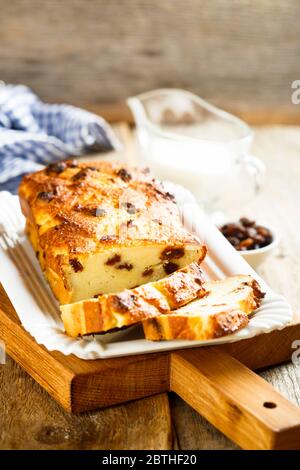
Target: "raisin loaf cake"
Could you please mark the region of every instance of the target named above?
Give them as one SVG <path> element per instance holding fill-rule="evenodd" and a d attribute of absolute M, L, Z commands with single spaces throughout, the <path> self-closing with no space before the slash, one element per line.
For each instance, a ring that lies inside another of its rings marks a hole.
<path fill-rule="evenodd" d="M 25 176 L 20 185 L 19 194 L 22 211 L 26 218 L 27 232 L 46 277 L 55 295 L 61 304 L 69 303 L 111 292 L 119 292 L 127 288 L 132 288 L 148 282 L 157 280 L 194 261 L 201 261 L 206 253 L 206 247 L 199 239 L 185 229 L 182 223 L 179 211 L 172 195 L 165 191 L 161 183 L 153 179 L 147 170 L 126 168 L 123 164 L 104 162 L 80 163 L 73 161 L 53 163 L 41 171 Z"/>

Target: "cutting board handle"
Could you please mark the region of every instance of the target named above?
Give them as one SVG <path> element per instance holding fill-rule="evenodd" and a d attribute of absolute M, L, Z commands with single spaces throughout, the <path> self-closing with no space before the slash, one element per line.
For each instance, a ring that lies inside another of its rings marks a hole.
<path fill-rule="evenodd" d="M 198 348 L 171 353 L 170 389 L 176 393 L 192 407 L 228 437 L 245 449 L 300 449 L 300 408 L 294 405 L 277 392 L 271 385 L 231 356 L 215 348 Z"/>

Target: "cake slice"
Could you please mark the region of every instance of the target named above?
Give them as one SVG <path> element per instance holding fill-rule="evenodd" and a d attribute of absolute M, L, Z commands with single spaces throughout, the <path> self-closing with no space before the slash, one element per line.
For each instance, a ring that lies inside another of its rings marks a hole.
<path fill-rule="evenodd" d="M 165 278 L 155 282 L 146 284 L 134 289 L 128 289 L 118 294 L 106 294 L 93 299 L 81 301 L 61 306 L 62 319 L 64 324 L 65 330 L 68 335 L 74 337 L 105 332 L 112 329 L 125 327 L 142 321 L 148 318 L 153 318 L 159 315 L 166 314 L 170 312 L 172 308 L 177 308 L 186 304 L 192 300 L 207 294 L 203 287 L 203 281 L 201 269 L 197 263 L 193 263 L 188 266 L 176 272 Z"/>
<path fill-rule="evenodd" d="M 167 314 L 143 321 L 143 328 L 146 339 L 155 341 L 162 340 L 173 340 L 177 339 L 192 340 L 204 340 L 221 337 L 235 332 L 247 325 L 249 321 L 248 316 L 259 306 L 264 295 L 257 282 L 251 276 L 241 275 L 218 281 L 206 282 L 203 286 L 207 293 L 204 297 L 193 301 L 182 307 Z"/>
<path fill-rule="evenodd" d="M 145 283 L 155 281 L 195 261 L 201 262 L 206 253 L 206 246 L 183 226 L 179 210 L 173 196 L 145 170 L 129 168 L 122 164 L 105 162 L 79 163 L 75 161 L 68 161 L 51 164 L 41 171 L 24 177 L 19 189 L 21 207 L 26 219 L 26 230 L 48 282 L 59 302 L 64 304 L 90 298 L 97 295 L 133 288 Z"/>

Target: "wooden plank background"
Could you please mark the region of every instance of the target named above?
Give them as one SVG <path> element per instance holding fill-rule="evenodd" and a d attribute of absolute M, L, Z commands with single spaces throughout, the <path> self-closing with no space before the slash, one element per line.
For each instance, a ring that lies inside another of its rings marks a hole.
<path fill-rule="evenodd" d="M 0 79 L 9 82 L 21 82 L 33 87 L 45 100 L 80 104 L 102 111 L 107 117 L 107 109 L 100 106 L 104 103 L 118 102 L 130 95 L 158 87 L 181 87 L 192 91 L 224 107 L 242 115 L 250 122 L 279 122 L 300 123 L 300 107 L 291 103 L 291 83 L 300 77 L 300 2 L 296 0 L 231 0 L 104 0 L 16 0 L 12 1 L 0 0 Z M 119 111 L 108 114 L 114 121 Z"/>

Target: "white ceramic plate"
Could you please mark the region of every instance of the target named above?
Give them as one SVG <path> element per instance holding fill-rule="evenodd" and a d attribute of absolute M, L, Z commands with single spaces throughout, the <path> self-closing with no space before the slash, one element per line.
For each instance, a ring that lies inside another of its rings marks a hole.
<path fill-rule="evenodd" d="M 202 346 L 232 342 L 252 337 L 276 329 L 281 329 L 292 320 L 291 308 L 284 298 L 274 293 L 227 241 L 197 206 L 191 193 L 179 186 L 169 183 L 165 183 L 166 189 L 173 193 L 182 211 L 185 225 L 194 231 L 208 246 L 208 255 L 203 265 L 203 269 L 208 279 L 220 279 L 230 275 L 245 274 L 250 274 L 257 279 L 266 294 L 261 306 L 255 313 L 247 327 L 234 334 L 220 338 L 206 341 L 190 341 L 184 340 L 153 342 L 145 340 L 140 325 L 120 332 L 75 339 L 71 338 L 64 334 L 63 325 L 60 319 L 58 305 L 45 281 L 33 251 L 24 234 L 24 219 L 21 213 L 17 197 L 5 192 L 0 193 L 0 223 L 7 229 L 13 230 L 18 234 L 18 238 L 30 259 L 32 269 L 36 270 L 41 283 L 45 285 L 47 298 L 53 308 L 43 309 L 39 306 L 38 296 L 28 288 L 24 274 L 17 268 L 0 238 L 0 280 L 10 299 L 18 315 L 23 326 L 35 339 L 38 343 L 43 345 L 49 350 L 57 350 L 66 355 L 73 354 L 83 359 L 90 359 L 107 358 Z"/>

